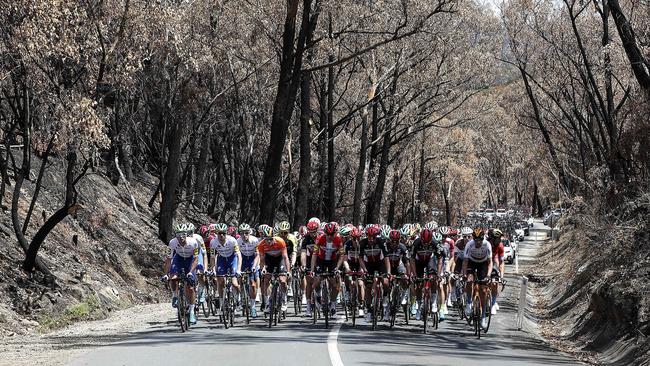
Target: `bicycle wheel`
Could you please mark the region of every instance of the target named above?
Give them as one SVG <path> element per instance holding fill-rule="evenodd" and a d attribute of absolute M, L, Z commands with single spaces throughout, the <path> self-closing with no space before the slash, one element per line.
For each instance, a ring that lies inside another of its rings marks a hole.
<path fill-rule="evenodd" d="M 177 307 L 177 312 L 179 324 L 181 328 L 181 331 L 184 332 L 188 329 L 187 325 L 187 321 L 185 301 L 183 291 L 184 293 L 184 289 L 180 288 L 182 289 L 179 289 L 179 293 Z"/>
<path fill-rule="evenodd" d="M 473 319 L 475 335 L 480 339 L 481 335 L 481 309 L 480 300 L 476 299 L 475 299 L 473 303 Z"/>
<path fill-rule="evenodd" d="M 310 301 L 310 302 L 312 309 L 312 319 L 313 323 L 311 324 L 316 324 L 318 317 L 318 308 L 316 305 L 316 293 L 315 289 L 313 290 L 312 291 L 312 295 Z"/>
<path fill-rule="evenodd" d="M 390 320 L 390 327 L 393 328 L 395 324 L 397 311 L 399 304 L 398 305 L 399 299 L 399 295 L 400 295 L 398 287 L 394 286 L 391 290 L 390 303 L 389 302 Z"/>
<path fill-rule="evenodd" d="M 377 326 L 378 319 L 380 315 L 381 303 L 381 293 L 379 289 L 375 289 L 373 296 L 372 305 L 372 330 L 376 330 Z"/>
<path fill-rule="evenodd" d="M 424 334 L 427 334 L 428 319 L 428 315 L 430 307 L 430 299 L 429 295 L 425 293 L 423 296 L 421 313 L 421 317 L 423 321 L 423 330 Z"/>
<path fill-rule="evenodd" d="M 234 315 L 235 311 L 234 296 L 232 292 L 232 288 L 228 292 L 228 309 L 229 307 L 228 314 L 229 326 L 233 328 L 234 322 Z"/>
<path fill-rule="evenodd" d="M 484 330 L 483 328 L 484 333 L 487 333 L 489 329 L 491 321 L 491 315 L 492 301 L 492 297 L 490 289 L 488 289 L 488 293 L 486 297 L 486 306 L 485 315 L 487 318 L 487 326 Z"/>
<path fill-rule="evenodd" d="M 302 300 L 302 296 L 300 284 L 300 279 L 298 278 L 293 278 L 292 283 L 293 291 L 294 297 L 293 295 L 294 309 L 294 315 L 298 316 L 300 314 L 301 310 Z"/>
<path fill-rule="evenodd" d="M 273 284 L 272 293 L 272 294 L 269 299 L 270 304 L 269 305 L 268 327 L 271 328 L 273 324 L 274 320 L 275 308 L 277 304 L 275 304 L 277 291 L 277 285 Z"/>
<path fill-rule="evenodd" d="M 329 326 L 330 307 L 329 306 L 329 285 L 327 280 L 326 278 L 323 285 L 323 281 L 321 281 L 321 289 L 322 293 L 321 300 L 322 304 L 321 306 L 323 310 L 323 314 L 325 322 L 325 328 L 327 329 Z"/>
<path fill-rule="evenodd" d="M 241 292 L 243 316 L 244 315 L 246 319 L 246 324 L 250 324 L 250 315 L 251 311 L 249 294 L 250 289 L 249 286 L 248 281 L 249 280 L 245 279 L 246 283 L 243 284 Z"/>

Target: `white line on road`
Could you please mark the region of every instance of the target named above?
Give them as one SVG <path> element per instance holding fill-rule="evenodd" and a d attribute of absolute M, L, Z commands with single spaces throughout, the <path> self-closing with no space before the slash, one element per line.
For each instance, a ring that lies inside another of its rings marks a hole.
<path fill-rule="evenodd" d="M 343 322 L 342 318 L 339 318 L 328 335 L 328 339 L 327 343 L 328 347 L 328 351 L 332 366 L 344 366 L 338 350 L 337 342 L 338 334 Z"/>

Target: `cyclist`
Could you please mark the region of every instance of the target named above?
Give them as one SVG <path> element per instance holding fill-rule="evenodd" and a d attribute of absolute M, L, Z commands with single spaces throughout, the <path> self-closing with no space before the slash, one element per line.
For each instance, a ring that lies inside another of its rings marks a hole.
<path fill-rule="evenodd" d="M 504 245 L 502 241 L 503 233 L 500 229 L 496 228 L 488 229 L 488 240 L 491 244 L 493 263 L 493 269 L 490 276 L 495 279 L 501 279 L 504 275 L 505 265 L 504 267 L 505 252 Z M 493 283 L 491 288 L 492 294 L 491 312 L 495 316 L 499 308 L 497 300 L 500 293 L 498 283 Z"/>
<path fill-rule="evenodd" d="M 454 261 L 454 240 L 450 237 L 452 232 L 452 228 L 447 226 L 441 226 L 438 230 L 441 235 L 442 244 L 445 255 L 443 264 L 444 270 L 443 275 L 444 279 L 441 283 L 442 289 L 440 293 L 441 306 L 440 309 L 440 320 L 444 321 L 447 314 L 447 305 L 452 306 L 449 299 L 450 285 L 447 274 L 451 273 L 451 265 Z"/>
<path fill-rule="evenodd" d="M 278 233 L 279 237 L 283 239 L 287 245 L 287 253 L 289 257 L 292 268 L 296 262 L 298 242 L 297 238 L 293 234 L 289 233 L 291 228 L 289 222 L 285 221 L 281 221 L 283 222 L 278 223 Z"/>
<path fill-rule="evenodd" d="M 194 229 L 194 225 L 190 223 L 175 224 L 173 228 L 175 237 L 169 243 L 170 253 L 164 264 L 164 271 L 168 274 L 163 277 L 164 280 L 169 280 L 173 295 L 172 302 L 173 307 L 178 307 L 178 278 L 182 268 L 187 278 L 188 286 L 185 286 L 185 295 L 188 300 L 187 304 L 194 304 L 196 295 L 194 287 L 195 281 L 195 271 L 198 264 L 201 243 L 196 240 L 193 233 Z M 196 317 L 194 311 L 194 305 L 189 306 L 190 323 L 196 324 Z"/>
<path fill-rule="evenodd" d="M 303 271 L 311 267 L 312 255 L 315 246 L 319 228 L 319 223 L 315 221 L 311 221 L 306 224 L 307 234 L 303 238 L 301 245 L 301 267 Z M 311 318 L 311 302 L 312 282 L 312 278 L 306 275 L 303 280 L 303 292 L 305 296 L 304 302 L 306 303 L 306 316 Z"/>
<path fill-rule="evenodd" d="M 399 276 L 403 277 L 398 281 L 403 291 L 400 301 L 402 305 L 406 304 L 408 298 L 409 288 L 409 282 L 406 277 L 409 273 L 408 268 L 410 271 L 409 255 L 406 246 L 400 242 L 401 238 L 401 233 L 397 230 L 391 230 L 389 234 L 389 241 L 387 247 L 387 254 L 390 264 L 390 276 Z M 388 312 L 386 312 L 385 317 L 387 321 L 388 316 Z"/>
<path fill-rule="evenodd" d="M 492 251 L 490 243 L 484 239 L 484 231 L 481 227 L 473 229 L 473 240 L 466 244 L 462 268 L 462 272 L 467 278 L 466 291 L 467 303 L 465 312 L 468 317 L 471 315 L 472 297 L 472 285 L 474 280 L 484 281 L 492 271 L 493 264 L 492 261 Z M 487 321 L 485 318 L 485 299 L 486 295 L 482 290 L 479 295 L 483 304 L 481 326 L 487 328 Z"/>
<path fill-rule="evenodd" d="M 360 264 L 361 260 L 361 249 L 360 242 L 361 232 L 358 228 L 354 227 L 350 233 L 349 238 L 345 243 L 345 260 L 343 264 L 345 269 L 346 273 L 355 272 L 361 272 L 361 268 Z M 360 275 L 357 279 L 358 297 L 358 316 L 363 318 L 364 314 L 363 305 L 365 302 L 365 291 L 363 281 L 363 279 Z M 345 279 L 346 288 L 350 289 L 352 285 L 351 281 L 352 277 L 346 276 Z"/>
<path fill-rule="evenodd" d="M 415 241 L 413 247 L 413 251 L 411 255 L 411 273 L 418 278 L 423 278 L 425 267 L 429 274 L 438 274 L 442 273 L 443 267 L 443 260 L 444 254 L 438 240 L 434 241 L 434 233 L 429 229 L 425 228 L 420 232 L 420 236 Z M 422 294 L 421 287 L 419 284 L 416 288 L 417 307 L 416 314 L 416 320 L 420 320 L 421 316 L 421 308 Z M 442 236 L 436 235 L 440 240 Z"/>
<path fill-rule="evenodd" d="M 270 304 L 268 292 L 271 277 L 271 273 L 283 273 L 278 278 L 280 283 L 281 299 L 282 299 L 281 310 L 286 312 L 287 306 L 284 295 L 287 291 L 287 278 L 286 273 L 290 271 L 291 269 L 287 252 L 287 246 L 283 239 L 279 237 L 274 237 L 273 228 L 267 225 L 261 225 L 259 229 L 264 238 L 259 244 L 258 248 L 260 263 L 262 269 L 263 281 L 262 290 L 265 300 L 265 307 L 264 312 L 268 313 L 270 309 Z"/>
<path fill-rule="evenodd" d="M 233 276 L 238 276 L 241 272 L 242 258 L 237 241 L 234 237 L 227 235 L 228 227 L 225 223 L 220 223 L 216 225 L 216 237 L 210 242 L 210 249 L 212 253 L 212 257 L 210 267 L 215 268 L 216 261 L 216 268 L 215 272 L 217 276 L 224 276 L 229 274 Z M 220 298 L 224 298 L 222 292 L 224 288 L 225 280 L 223 277 L 216 277 L 217 292 Z M 238 299 L 238 295 L 240 288 L 236 277 L 232 277 L 232 283 L 235 290 L 235 298 Z M 221 306 L 224 307 L 224 302 L 221 302 Z"/>
<path fill-rule="evenodd" d="M 376 226 L 369 226 L 366 230 L 366 238 L 361 240 L 361 256 L 363 260 L 360 263 L 362 271 L 372 275 L 376 273 L 384 278 L 381 279 L 383 285 L 384 293 L 388 293 L 389 282 L 386 276 L 390 271 L 390 263 L 387 254 L 385 243 L 379 236 L 381 230 Z M 372 299 L 367 299 L 366 303 L 367 307 L 366 320 L 371 321 L 370 317 L 372 313 L 371 304 Z M 371 294 L 372 282 L 366 282 L 366 293 Z M 387 301 L 385 301 L 385 307 L 387 307 Z"/>
<path fill-rule="evenodd" d="M 343 244 L 343 240 L 339 234 L 336 223 L 327 223 L 324 228 L 324 233 L 317 238 L 312 257 L 311 266 L 311 276 L 326 272 L 333 273 L 338 272 L 342 265 L 344 260 L 345 248 Z M 331 276 L 328 280 L 330 284 L 331 292 L 329 301 L 330 313 L 333 317 L 336 313 L 336 299 L 340 290 L 340 283 L 338 279 Z M 313 278 L 312 288 L 318 288 L 322 279 L 318 276 Z M 316 300 L 316 304 L 320 303 Z"/>
<path fill-rule="evenodd" d="M 192 234 L 196 241 L 200 243 L 199 262 L 196 269 L 197 285 L 197 291 L 199 295 L 199 303 L 204 303 L 206 294 L 205 291 L 205 269 L 209 265 L 206 246 L 204 236 L 197 234 Z M 204 225 L 202 226 L 200 231 L 207 233 L 208 227 Z"/>
<path fill-rule="evenodd" d="M 250 271 L 251 275 L 249 276 L 250 282 L 250 300 L 251 316 L 256 319 L 257 316 L 256 305 L 255 301 L 257 294 L 257 289 L 259 286 L 259 255 L 257 247 L 259 243 L 259 239 L 251 234 L 251 227 L 245 223 L 239 224 L 238 231 L 241 236 L 237 240 L 237 244 L 240 249 L 242 260 L 241 271 Z"/>
<path fill-rule="evenodd" d="M 454 257 L 455 259 L 451 266 L 450 272 L 460 276 L 462 269 L 462 263 L 464 259 L 464 251 L 467 244 L 472 238 L 472 229 L 468 227 L 464 227 L 460 229 L 461 237 L 455 242 L 454 249 Z M 453 302 L 457 300 L 455 294 L 456 296 L 455 285 L 455 280 L 452 276 L 451 281 L 450 300 Z"/>

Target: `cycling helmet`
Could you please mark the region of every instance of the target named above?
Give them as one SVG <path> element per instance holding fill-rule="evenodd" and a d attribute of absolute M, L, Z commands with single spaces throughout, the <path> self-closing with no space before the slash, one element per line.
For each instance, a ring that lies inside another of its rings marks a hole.
<path fill-rule="evenodd" d="M 474 229 L 472 234 L 474 238 L 483 238 L 484 236 L 484 231 L 482 228 L 478 227 Z"/>
<path fill-rule="evenodd" d="M 432 231 L 428 229 L 423 229 L 420 233 L 420 238 L 421 242 L 425 243 L 425 244 L 430 242 L 432 239 Z"/>
<path fill-rule="evenodd" d="M 500 238 L 503 236 L 503 232 L 500 229 L 496 228 L 492 228 L 488 230 L 488 237 L 491 238 Z"/>
<path fill-rule="evenodd" d="M 473 231 L 472 230 L 470 227 L 464 227 L 462 228 L 461 229 L 461 235 L 471 235 Z"/>
<path fill-rule="evenodd" d="M 317 217 L 313 217 L 307 222 L 311 223 L 312 222 L 316 222 L 316 224 L 320 226 L 321 222 Z"/>
<path fill-rule="evenodd" d="M 243 234 L 245 233 L 249 233 L 251 232 L 251 228 L 250 225 L 246 224 L 247 223 L 243 223 L 239 225 L 238 229 L 239 233 Z"/>
<path fill-rule="evenodd" d="M 425 224 L 425 228 L 431 231 L 434 231 L 438 229 L 438 225 L 435 221 L 431 221 Z"/>
<path fill-rule="evenodd" d="M 217 227 L 217 225 L 215 224 L 211 224 L 207 226 L 209 227 L 208 228 L 210 232 L 215 232 Z"/>
<path fill-rule="evenodd" d="M 324 231 L 324 229 L 327 223 L 323 222 L 321 222 L 319 226 L 320 230 L 320 231 Z"/>
<path fill-rule="evenodd" d="M 414 223 L 414 230 L 416 234 L 420 232 L 422 229 L 422 227 L 420 223 L 416 223 L 415 225 Z"/>
<path fill-rule="evenodd" d="M 300 226 L 298 230 L 299 235 L 303 237 L 306 235 L 307 235 L 308 231 L 307 227 L 303 225 L 304 226 Z"/>
<path fill-rule="evenodd" d="M 290 229 L 291 228 L 289 222 L 287 221 L 280 221 L 282 222 L 278 223 L 278 228 L 280 232 L 287 231 L 287 233 Z"/>
<path fill-rule="evenodd" d="M 358 228 L 354 227 L 350 233 L 350 237 L 358 239 L 361 237 L 361 232 Z"/>
<path fill-rule="evenodd" d="M 224 223 L 220 223 L 216 225 L 216 230 L 214 230 L 218 233 L 226 233 L 228 230 L 228 226 Z"/>
<path fill-rule="evenodd" d="M 391 228 L 389 225 L 385 224 L 386 225 L 381 226 L 381 235 L 384 239 L 388 238 L 391 230 Z"/>
<path fill-rule="evenodd" d="M 371 226 L 366 229 L 366 236 L 369 237 L 376 237 L 379 233 L 379 228 L 378 230 L 375 226 Z"/>
<path fill-rule="evenodd" d="M 411 236 L 412 229 L 411 224 L 405 224 L 400 230 L 400 234 L 403 236 Z"/>
<path fill-rule="evenodd" d="M 173 226 L 173 231 L 175 234 L 192 233 L 194 229 L 194 225 L 190 223 L 178 223 Z"/>
<path fill-rule="evenodd" d="M 319 228 L 319 224 L 315 221 L 311 221 L 307 223 L 306 228 L 308 232 L 317 232 Z"/>
<path fill-rule="evenodd" d="M 200 228 L 200 234 L 204 236 L 205 236 L 208 231 L 208 226 L 206 225 L 202 225 Z"/>
<path fill-rule="evenodd" d="M 340 235 L 344 237 L 348 237 L 355 228 L 353 227 L 348 226 L 344 226 L 344 227 L 340 229 Z"/>
<path fill-rule="evenodd" d="M 274 234 L 273 228 L 268 225 L 264 224 L 259 227 L 259 231 L 261 234 L 263 236 L 268 239 L 272 238 Z"/>
<path fill-rule="evenodd" d="M 390 230 L 389 235 L 390 240 L 399 240 L 401 236 L 400 231 L 393 229 L 394 230 Z"/>
<path fill-rule="evenodd" d="M 443 240 L 443 236 L 439 232 L 435 232 L 433 235 L 433 240 L 435 243 L 439 243 Z"/>
<path fill-rule="evenodd" d="M 326 223 L 323 230 L 326 235 L 335 235 L 337 231 L 337 228 L 335 224 L 331 223 Z"/>
<path fill-rule="evenodd" d="M 233 226 L 229 226 L 227 230 L 227 234 L 232 236 L 233 235 L 237 232 L 237 227 Z"/>
<path fill-rule="evenodd" d="M 443 226 L 439 227 L 438 231 L 441 235 L 446 236 L 450 234 L 450 227 L 446 226 Z"/>

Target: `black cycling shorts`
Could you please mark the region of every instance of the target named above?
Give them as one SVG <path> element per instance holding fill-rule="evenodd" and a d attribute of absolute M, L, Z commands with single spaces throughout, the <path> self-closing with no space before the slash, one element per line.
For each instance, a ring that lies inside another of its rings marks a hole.
<path fill-rule="evenodd" d="M 475 262 L 469 259 L 468 264 L 468 273 L 475 273 L 477 278 L 479 281 L 487 278 L 488 274 L 489 261 L 479 262 Z"/>

